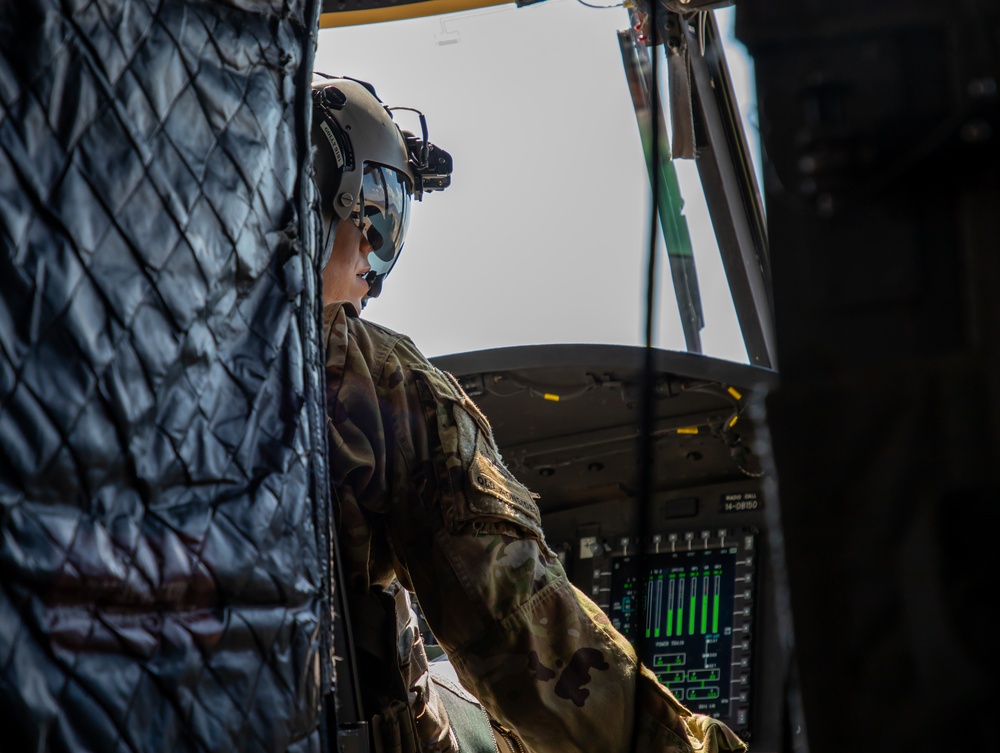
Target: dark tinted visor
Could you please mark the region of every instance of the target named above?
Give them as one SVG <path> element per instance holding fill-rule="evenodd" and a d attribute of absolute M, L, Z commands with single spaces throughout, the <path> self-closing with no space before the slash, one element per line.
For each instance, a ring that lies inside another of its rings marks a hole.
<path fill-rule="evenodd" d="M 374 164 L 365 164 L 361 192 L 351 218 L 366 237 L 372 249 L 368 259 L 373 271 L 380 275 L 386 275 L 394 264 L 403 245 L 408 224 L 411 189 L 406 178 L 394 169 Z"/>

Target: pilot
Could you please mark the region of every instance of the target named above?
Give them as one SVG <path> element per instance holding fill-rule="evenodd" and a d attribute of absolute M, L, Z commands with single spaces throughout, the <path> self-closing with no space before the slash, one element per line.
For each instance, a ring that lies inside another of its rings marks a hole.
<path fill-rule="evenodd" d="M 314 84 L 313 144 L 322 215 L 324 327 L 331 486 L 339 508 L 338 535 L 355 637 L 363 643 L 365 615 L 379 614 L 374 605 L 396 602 L 398 628 L 407 628 L 405 593 L 412 590 L 430 628 L 462 684 L 505 729 L 513 730 L 534 753 L 742 751 L 747 747 L 722 722 L 690 712 L 639 662 L 631 645 L 614 629 L 600 608 L 570 583 L 558 558 L 545 542 L 535 496 L 506 469 L 487 419 L 451 375 L 432 366 L 410 339 L 359 317 L 368 299 L 379 295 L 404 243 L 411 201 L 450 182 L 450 156 L 428 142 L 424 119 L 420 138 L 401 131 L 369 85 L 349 79 L 328 79 Z M 424 661 L 410 653 L 410 634 L 397 641 L 409 714 L 424 750 L 447 750 L 448 724 L 438 702 L 413 680 Z M 386 719 L 393 742 L 408 737 L 400 701 L 383 692 L 365 701 L 392 707 L 388 714 L 373 708 L 377 738 Z M 428 714 L 437 721 L 419 729 Z"/>

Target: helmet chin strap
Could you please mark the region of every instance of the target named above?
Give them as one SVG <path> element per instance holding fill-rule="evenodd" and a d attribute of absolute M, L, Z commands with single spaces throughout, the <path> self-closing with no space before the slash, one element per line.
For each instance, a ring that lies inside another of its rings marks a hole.
<path fill-rule="evenodd" d="M 322 254 L 320 267 L 321 271 L 329 261 L 332 254 L 332 250 L 333 240 L 339 223 L 339 219 L 335 214 L 323 212 L 321 224 L 321 252 Z"/>

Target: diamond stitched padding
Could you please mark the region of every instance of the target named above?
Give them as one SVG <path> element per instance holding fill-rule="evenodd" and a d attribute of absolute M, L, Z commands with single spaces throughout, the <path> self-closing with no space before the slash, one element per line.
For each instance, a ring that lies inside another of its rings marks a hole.
<path fill-rule="evenodd" d="M 308 77 L 319 3 L 292 1 L 19 0 L 0 9 L 0 647 L 0 751 L 40 750 L 151 751 L 318 750 L 322 593 L 315 488 L 309 465 L 322 450 L 315 419 L 319 370 L 315 286 L 302 279 L 308 263 L 311 190 L 303 179 Z"/>

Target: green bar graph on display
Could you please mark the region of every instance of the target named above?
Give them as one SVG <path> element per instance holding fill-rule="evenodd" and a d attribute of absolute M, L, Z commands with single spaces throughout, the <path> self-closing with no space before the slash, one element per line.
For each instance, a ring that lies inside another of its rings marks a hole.
<path fill-rule="evenodd" d="M 684 603 L 684 588 L 686 580 L 683 574 L 678 580 L 679 584 L 678 597 L 677 621 L 676 625 L 677 629 L 676 633 L 678 637 L 683 635 Z"/>
<path fill-rule="evenodd" d="M 708 603 L 708 576 L 706 575 L 703 579 L 702 602 L 701 625 L 701 633 L 706 635 L 707 631 Z"/>
<path fill-rule="evenodd" d="M 673 637 L 674 604 L 674 597 L 676 586 L 676 576 L 672 573 L 669 577 L 670 583 L 668 608 L 667 613 L 667 637 Z"/>
<path fill-rule="evenodd" d="M 696 586 L 697 582 L 696 576 L 693 575 L 690 580 L 691 584 L 689 626 L 689 635 L 695 635 L 696 623 L 695 624 L 696 614 L 696 608 L 697 590 Z"/>
<path fill-rule="evenodd" d="M 660 637 L 661 630 L 659 622 L 659 616 L 661 607 L 663 590 L 663 576 L 661 572 L 658 576 L 658 581 L 656 585 L 658 590 L 657 595 L 657 609 L 656 607 L 657 621 L 654 630 L 654 637 L 656 638 Z"/>
<path fill-rule="evenodd" d="M 719 633 L 719 619 L 720 599 L 721 577 L 721 571 L 717 569 L 714 574 L 715 588 L 713 599 L 713 622 L 712 633 Z"/>
<path fill-rule="evenodd" d="M 647 582 L 646 587 L 645 599 L 646 603 L 646 620 L 645 637 L 648 638 L 651 636 L 650 623 L 650 615 L 653 608 L 652 597 L 652 583 Z"/>
<path fill-rule="evenodd" d="M 647 638 L 651 637 L 650 622 L 650 615 L 654 607 L 653 598 L 653 585 L 652 581 L 647 581 L 645 589 L 646 615 L 646 620 L 645 637 Z"/>

